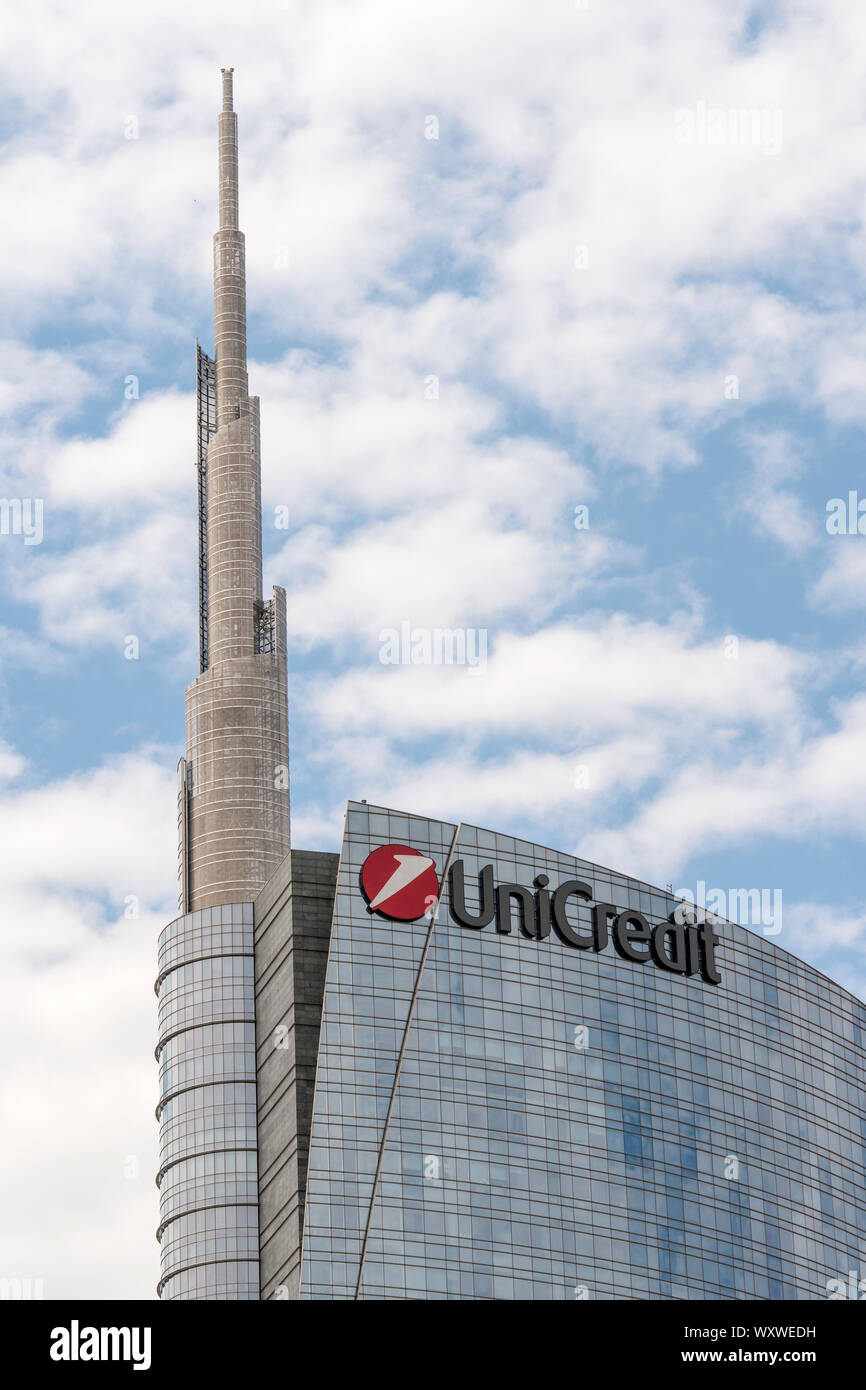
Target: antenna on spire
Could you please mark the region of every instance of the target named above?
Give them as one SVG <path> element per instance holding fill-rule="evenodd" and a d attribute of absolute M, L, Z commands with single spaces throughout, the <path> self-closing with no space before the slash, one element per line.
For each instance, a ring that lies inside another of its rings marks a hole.
<path fill-rule="evenodd" d="M 222 107 L 223 111 L 229 112 L 233 111 L 233 67 L 221 68 L 222 82 Z"/>

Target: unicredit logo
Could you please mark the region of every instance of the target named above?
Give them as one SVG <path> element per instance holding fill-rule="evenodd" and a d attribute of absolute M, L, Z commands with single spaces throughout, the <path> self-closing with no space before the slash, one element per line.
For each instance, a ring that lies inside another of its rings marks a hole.
<path fill-rule="evenodd" d="M 721 983 L 714 951 L 720 940 L 712 929 L 719 921 L 710 914 L 699 915 L 686 903 L 672 911 L 669 920 L 652 925 L 640 911 L 594 900 L 592 885 L 572 878 L 550 889 L 547 875 L 536 875 L 532 887 L 516 883 L 495 883 L 493 864 L 483 865 L 478 876 L 478 909 L 470 909 L 466 902 L 463 860 L 456 859 L 450 868 L 448 912 L 452 920 L 463 927 L 480 931 L 494 923 L 497 934 L 511 934 L 515 925 L 520 935 L 541 943 L 554 936 L 567 947 L 598 952 L 606 950 L 610 941 L 620 956 L 639 965 L 650 962 L 659 968 L 685 976 L 698 974 L 708 983 Z M 399 921 L 413 921 L 430 911 L 437 902 L 440 887 L 433 859 L 408 846 L 388 845 L 372 850 L 361 868 L 361 882 L 370 910 Z M 589 929 L 580 926 L 574 916 L 575 901 L 589 907 Z"/>
<path fill-rule="evenodd" d="M 439 883 L 434 860 L 414 849 L 403 845 L 386 845 L 376 849 L 369 854 L 361 869 L 361 884 L 370 909 L 399 921 L 413 921 L 425 914 L 435 905 L 439 892 Z"/>

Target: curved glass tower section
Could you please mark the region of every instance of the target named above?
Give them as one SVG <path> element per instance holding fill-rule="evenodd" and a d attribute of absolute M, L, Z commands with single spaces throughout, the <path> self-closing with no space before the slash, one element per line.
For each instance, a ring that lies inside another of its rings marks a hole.
<path fill-rule="evenodd" d="M 432 857 L 441 876 L 454 826 L 350 802 L 341 859 L 327 973 L 309 1159 L 301 1297 L 332 1299 L 823 1299 L 834 1280 L 866 1272 L 866 1005 L 758 932 L 727 922 L 716 925 L 719 984 L 643 960 L 622 958 L 610 933 L 602 950 L 577 947 L 557 936 L 525 936 L 518 911 L 504 932 L 497 918 L 474 928 L 455 923 L 449 883 L 425 956 L 428 921 L 400 922 L 370 911 L 359 888 L 360 866 L 378 845 L 405 846 Z M 667 922 L 679 902 L 657 888 L 510 836 L 462 826 L 454 850 L 462 865 L 467 912 L 480 917 L 479 874 L 489 864 L 493 882 L 536 890 L 538 880 L 587 884 L 594 902 L 640 912 L 651 926 Z M 595 926 L 592 902 L 572 895 L 568 909 L 574 934 L 590 941 Z"/>
<path fill-rule="evenodd" d="M 160 1067 L 160 1168 L 157 1181 L 160 1193 L 161 1280 L 157 1291 L 162 1299 L 259 1299 L 255 1024 L 252 902 L 203 909 L 177 918 L 161 932 L 156 990 L 159 1002 L 159 1042 L 155 1053 Z"/>

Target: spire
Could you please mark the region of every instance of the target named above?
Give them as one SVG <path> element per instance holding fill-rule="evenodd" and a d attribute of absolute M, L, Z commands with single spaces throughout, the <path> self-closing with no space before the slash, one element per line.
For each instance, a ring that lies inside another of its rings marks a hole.
<path fill-rule="evenodd" d="M 219 114 L 219 227 L 214 237 L 214 363 L 215 427 L 211 429 L 210 397 L 206 467 L 206 560 L 202 604 L 206 614 L 206 641 L 209 669 L 228 659 L 250 656 L 262 651 L 265 606 L 262 595 L 262 539 L 258 399 L 249 396 L 246 357 L 245 272 L 244 237 L 238 226 L 238 159 L 237 118 L 233 109 L 232 69 L 222 69 L 222 108 Z"/>
<path fill-rule="evenodd" d="M 222 72 L 222 109 L 219 115 L 219 225 L 221 230 L 238 230 L 238 166 L 237 117 L 233 109 L 233 68 L 223 68 Z"/>
<path fill-rule="evenodd" d="M 219 113 L 219 227 L 214 236 L 215 348 L 213 359 L 197 349 L 199 544 L 201 671 L 187 692 L 186 776 L 181 799 L 181 901 L 188 911 L 220 904 L 251 901 L 289 849 L 287 777 L 288 759 L 285 592 L 279 587 L 266 600 L 262 581 L 261 447 L 258 397 L 248 395 L 246 363 L 244 240 L 237 218 L 238 166 L 237 119 L 233 110 L 232 71 L 222 70 L 222 101 Z"/>
<path fill-rule="evenodd" d="M 214 238 L 214 275 L 217 420 L 220 425 L 238 416 L 248 391 L 246 360 L 245 262 L 244 238 L 238 227 L 238 158 L 237 117 L 233 109 L 233 68 L 222 69 L 222 109 L 219 115 L 219 229 Z"/>

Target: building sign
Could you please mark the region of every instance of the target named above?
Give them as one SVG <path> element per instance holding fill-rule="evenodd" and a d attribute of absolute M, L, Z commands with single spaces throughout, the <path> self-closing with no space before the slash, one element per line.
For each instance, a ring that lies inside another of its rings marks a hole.
<path fill-rule="evenodd" d="M 688 977 L 697 973 L 708 983 L 717 984 L 722 980 L 714 956 L 719 940 L 713 929 L 717 919 L 699 913 L 689 904 L 679 904 L 668 920 L 653 926 L 640 911 L 594 900 L 591 884 L 572 878 L 552 887 L 546 874 L 538 874 L 531 888 L 517 883 L 495 883 L 493 864 L 484 865 L 478 877 L 478 910 L 467 908 L 463 860 L 454 860 L 449 875 L 449 912 L 452 920 L 465 929 L 482 930 L 493 923 L 498 934 L 511 934 L 515 926 L 522 936 L 540 942 L 553 935 L 569 949 L 604 951 L 610 940 L 620 956 L 635 963 L 652 962 L 656 967 Z M 404 845 L 385 845 L 370 852 L 361 869 L 361 886 L 371 911 L 398 921 L 413 921 L 430 912 L 438 899 L 439 885 L 434 859 Z M 576 922 L 576 903 L 589 906 L 591 922 L 588 930 Z"/>
<path fill-rule="evenodd" d="M 361 871 L 361 883 L 371 911 L 377 911 L 395 920 L 410 921 L 417 919 L 432 909 L 439 895 L 439 882 L 434 860 L 409 847 L 400 845 L 387 845 L 375 849 L 366 859 Z"/>

